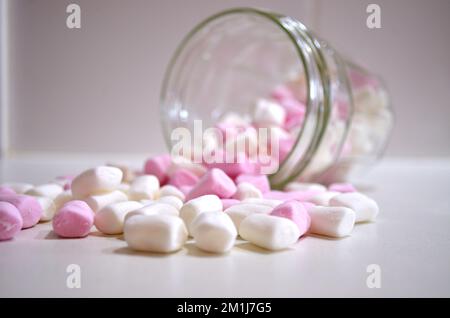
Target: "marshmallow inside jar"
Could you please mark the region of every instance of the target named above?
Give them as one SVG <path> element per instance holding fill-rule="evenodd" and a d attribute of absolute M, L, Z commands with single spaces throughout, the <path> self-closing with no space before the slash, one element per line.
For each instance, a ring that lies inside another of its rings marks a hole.
<path fill-rule="evenodd" d="M 380 157 L 390 134 L 393 116 L 387 92 L 381 80 L 364 69 L 343 58 L 329 45 L 314 34 L 298 20 L 285 15 L 252 8 L 238 8 L 221 12 L 200 23 L 186 36 L 177 49 L 166 71 L 161 94 L 162 125 L 166 141 L 173 154 L 186 157 L 209 168 L 221 168 L 232 180 L 241 175 L 268 175 L 272 189 L 282 189 L 292 181 L 330 183 L 344 181 L 361 167 L 365 167 Z M 187 130 L 190 134 L 188 143 L 182 136 Z M 174 133 L 180 138 L 172 138 Z"/>

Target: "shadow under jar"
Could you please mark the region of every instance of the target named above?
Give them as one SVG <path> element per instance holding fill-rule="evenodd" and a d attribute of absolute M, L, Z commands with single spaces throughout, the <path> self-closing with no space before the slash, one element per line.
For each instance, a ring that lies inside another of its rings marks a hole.
<path fill-rule="evenodd" d="M 202 120 L 203 127 L 213 127 L 231 113 L 248 120 L 251 126 L 256 103 L 262 98 L 278 104 L 285 109 L 287 114 L 292 113 L 281 128 L 289 137 L 279 142 L 279 169 L 270 176 L 271 187 L 281 190 L 287 183 L 295 180 L 328 183 L 346 180 L 353 173 L 369 166 L 380 157 L 384 150 L 392 129 L 393 116 L 387 92 L 380 78 L 340 56 L 335 50 L 292 17 L 253 8 L 239 8 L 225 11 L 210 17 L 195 27 L 180 44 L 174 55 L 166 72 L 161 94 L 162 123 L 167 145 L 173 147 L 171 133 L 175 128 L 182 127 L 193 130 L 194 120 Z"/>

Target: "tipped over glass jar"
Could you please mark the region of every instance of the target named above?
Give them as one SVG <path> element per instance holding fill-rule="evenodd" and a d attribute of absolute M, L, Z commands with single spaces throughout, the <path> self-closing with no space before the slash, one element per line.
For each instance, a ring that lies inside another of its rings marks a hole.
<path fill-rule="evenodd" d="M 387 92 L 380 78 L 344 58 L 300 22 L 292 17 L 253 8 L 239 8 L 225 11 L 212 16 L 199 24 L 186 36 L 176 51 L 166 72 L 161 94 L 162 123 L 167 145 L 172 148 L 176 141 L 172 133 L 180 126 L 194 133 L 196 122 L 201 121 L 203 127 L 214 127 L 223 133 L 225 129 L 237 131 L 239 136 L 244 135 L 248 144 L 252 144 L 252 136 L 262 128 L 270 129 L 271 144 L 278 144 L 268 154 L 278 162 L 277 169 L 269 174 L 272 188 L 283 188 L 287 183 L 295 180 L 328 183 L 346 180 L 353 173 L 371 165 L 382 155 L 389 137 L 393 122 L 393 114 Z M 230 145 L 228 131 L 225 137 L 202 134 L 202 151 L 228 151 Z M 249 155 L 247 147 L 244 155 Z"/>

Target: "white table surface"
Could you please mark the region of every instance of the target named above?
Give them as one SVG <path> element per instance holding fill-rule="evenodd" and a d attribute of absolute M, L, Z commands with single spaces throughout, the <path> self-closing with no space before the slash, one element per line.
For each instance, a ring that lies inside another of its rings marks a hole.
<path fill-rule="evenodd" d="M 357 184 L 378 201 L 381 211 L 376 223 L 357 225 L 351 237 L 337 240 L 317 237 L 304 237 L 292 249 L 275 253 L 270 253 L 241 241 L 229 254 L 221 256 L 207 254 L 200 251 L 191 243 L 175 254 L 161 255 L 132 252 L 120 237 L 106 237 L 94 230 L 86 239 L 58 239 L 52 232 L 50 223 L 39 224 L 33 228 L 22 231 L 14 240 L 0 243 L 0 297 L 77 297 L 81 296 L 170 297 L 279 297 L 352 296 L 359 297 L 450 296 L 450 160 L 384 160 Z M 34 183 L 43 183 L 60 174 L 77 173 L 82 169 L 103 162 L 103 159 L 88 157 L 28 157 L 1 161 L 0 181 L 28 181 Z M 73 263 L 81 266 L 81 289 L 70 289 L 66 287 L 67 266 Z M 381 269 L 381 289 L 369 289 L 366 284 L 368 264 L 378 264 Z M 134 157 L 130 162 L 135 163 L 141 162 Z"/>

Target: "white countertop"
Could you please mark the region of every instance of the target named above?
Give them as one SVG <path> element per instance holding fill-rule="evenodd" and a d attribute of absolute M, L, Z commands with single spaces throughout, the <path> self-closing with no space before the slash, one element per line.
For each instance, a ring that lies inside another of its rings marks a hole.
<path fill-rule="evenodd" d="M 379 202 L 381 210 L 377 223 L 357 225 L 351 237 L 338 240 L 315 237 L 303 237 L 292 249 L 275 253 L 270 253 L 241 241 L 229 254 L 220 256 L 203 253 L 191 243 L 175 254 L 165 255 L 139 253 L 129 250 L 121 237 L 106 237 L 96 231 L 85 239 L 58 239 L 52 232 L 50 222 L 23 231 L 12 241 L 0 242 L 0 297 L 77 297 L 110 296 L 141 297 L 280 297 L 353 296 L 357 297 L 450 296 L 450 160 L 392 160 L 386 160 L 356 184 Z M 1 161 L 0 181 L 27 181 L 33 183 L 43 183 L 58 175 L 78 172 L 82 169 L 106 160 L 90 158 L 27 157 Z M 366 286 L 367 270 L 369 264 L 378 264 L 381 269 L 381 289 L 371 289 Z M 78 264 L 81 269 L 81 289 L 71 289 L 66 286 L 68 264 Z M 135 157 L 130 162 L 141 163 Z"/>

